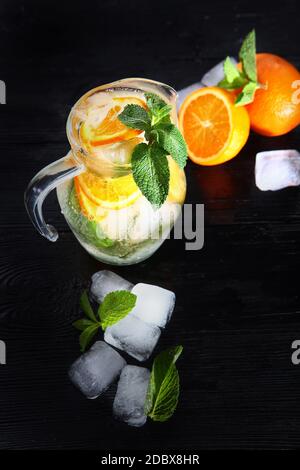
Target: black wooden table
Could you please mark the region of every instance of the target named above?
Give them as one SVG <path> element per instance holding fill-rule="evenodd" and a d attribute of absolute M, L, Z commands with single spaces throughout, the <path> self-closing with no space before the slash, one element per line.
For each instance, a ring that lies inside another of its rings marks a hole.
<path fill-rule="evenodd" d="M 227 2 L 102 0 L 77 3 L 72 1 L 2 1 L 0 7 L 0 79 L 6 82 L 8 104 L 0 106 L 1 195 L 0 240 L 0 338 L 7 344 L 7 365 L 0 365 L 0 449 L 7 449 L 149 449 L 294 448 L 300 446 L 300 368 L 291 363 L 291 342 L 300 337 L 299 263 L 300 259 L 300 199 L 298 187 L 274 193 L 259 192 L 254 183 L 255 153 L 266 149 L 300 148 L 300 128 L 281 138 L 270 139 L 253 135 L 239 156 L 227 164 L 206 169 L 189 163 L 186 170 L 188 185 L 187 203 L 205 203 L 205 245 L 201 251 L 184 251 L 184 241 L 170 240 L 150 259 L 140 264 L 113 270 L 135 283 L 141 281 L 158 284 L 177 292 L 177 303 L 173 318 L 157 349 L 181 343 L 185 351 L 178 365 L 181 379 L 181 397 L 176 415 L 166 424 L 150 423 L 140 429 L 130 428 L 111 419 L 112 390 L 102 399 L 90 402 L 74 389 L 67 376 L 67 368 L 79 354 L 78 335 L 70 323 L 79 316 L 78 298 L 93 272 L 104 267 L 80 247 L 61 216 L 54 193 L 48 198 L 45 209 L 48 221 L 59 228 L 59 242 L 52 244 L 35 233 L 24 210 L 23 192 L 30 178 L 42 167 L 65 154 L 68 150 L 65 123 L 72 104 L 86 91 L 100 84 L 131 76 L 142 76 L 168 83 L 178 89 L 199 80 L 205 71 L 229 54 L 236 54 L 244 36 L 255 26 L 258 50 L 272 52 L 285 57 L 300 67 L 299 40 L 300 13 L 295 1 L 275 3 L 272 9 L 261 2 L 238 0 L 231 4 Z"/>

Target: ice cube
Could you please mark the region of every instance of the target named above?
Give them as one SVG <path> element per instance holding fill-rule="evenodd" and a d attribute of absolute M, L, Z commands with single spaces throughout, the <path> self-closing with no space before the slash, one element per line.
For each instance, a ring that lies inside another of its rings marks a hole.
<path fill-rule="evenodd" d="M 256 186 L 263 191 L 269 190 L 274 191 L 290 186 L 296 186 L 300 185 L 300 155 L 298 151 L 294 150 L 278 150 L 276 151 L 271 151 L 261 152 L 256 155 L 255 176 Z"/>
<path fill-rule="evenodd" d="M 204 87 L 204 84 L 200 82 L 197 82 L 182 89 L 178 92 L 177 105 L 177 110 L 178 110 L 185 99 L 189 94 L 198 89 Z"/>
<path fill-rule="evenodd" d="M 201 81 L 205 86 L 216 86 L 224 77 L 224 68 L 223 70 L 224 61 L 221 61 L 211 69 L 207 72 L 205 74 L 202 78 Z M 230 58 L 233 63 L 233 64 L 237 64 L 237 62 L 234 57 L 230 57 Z"/>
<path fill-rule="evenodd" d="M 191 93 L 196 90 L 205 86 L 216 86 L 224 77 L 224 72 L 223 68 L 224 60 L 216 65 L 211 69 L 207 72 L 205 74 L 200 81 L 190 85 L 182 89 L 178 93 L 177 106 L 177 110 L 178 110 L 186 97 Z M 229 57 L 234 64 L 237 64 L 237 61 L 233 57 Z"/>
<path fill-rule="evenodd" d="M 130 315 L 134 315 L 145 322 L 153 324 L 162 328 L 164 328 L 170 319 L 175 306 L 175 294 L 168 290 L 154 285 L 139 283 L 133 287 L 132 291 L 137 297 L 135 308 L 130 313 Z"/>
<path fill-rule="evenodd" d="M 102 270 L 93 274 L 92 279 L 92 284 L 90 290 L 91 296 L 99 303 L 101 303 L 106 295 L 112 291 L 121 290 L 126 290 L 130 291 L 134 285 L 129 282 L 118 275 L 110 271 L 106 270 Z"/>
<path fill-rule="evenodd" d="M 147 369 L 139 366 L 127 365 L 122 371 L 118 384 L 118 386 L 113 405 L 113 410 L 114 416 L 132 426 L 139 427 L 144 425 L 147 419 L 144 410 L 146 396 L 150 377 L 150 371 Z"/>
<path fill-rule="evenodd" d="M 141 320 L 134 315 L 129 314 L 118 322 L 111 326 L 106 328 L 104 338 L 106 342 L 119 349 L 124 351 L 133 357 L 140 361 L 144 361 L 148 359 L 157 343 L 161 333 L 160 328 L 154 325 L 151 325 Z"/>
<path fill-rule="evenodd" d="M 120 354 L 103 341 L 97 341 L 89 350 L 89 351 L 81 355 L 71 366 L 69 372 L 69 376 L 74 385 L 88 398 L 92 399 L 96 398 L 104 392 L 120 374 L 123 368 L 126 364 L 126 361 L 122 358 Z"/>

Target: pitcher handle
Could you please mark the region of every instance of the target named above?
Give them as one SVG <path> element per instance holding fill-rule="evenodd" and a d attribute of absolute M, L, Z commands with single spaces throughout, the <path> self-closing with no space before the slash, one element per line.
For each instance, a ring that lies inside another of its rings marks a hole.
<path fill-rule="evenodd" d="M 52 163 L 38 172 L 30 182 L 25 192 L 24 197 L 25 206 L 31 221 L 39 233 L 50 241 L 55 242 L 58 238 L 58 232 L 53 226 L 46 223 L 43 216 L 42 206 L 45 199 L 49 193 L 51 191 L 66 180 L 74 177 L 84 171 L 84 165 L 77 165 L 72 157 L 72 152 L 70 151 L 67 155 L 59 160 Z"/>

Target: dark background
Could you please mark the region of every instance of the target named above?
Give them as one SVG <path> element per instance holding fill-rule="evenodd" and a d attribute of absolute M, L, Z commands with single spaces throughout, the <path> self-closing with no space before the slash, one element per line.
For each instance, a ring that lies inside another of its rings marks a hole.
<path fill-rule="evenodd" d="M 48 198 L 45 209 L 47 220 L 59 229 L 60 238 L 54 245 L 39 236 L 30 223 L 23 205 L 23 192 L 29 180 L 41 168 L 68 151 L 65 123 L 72 104 L 86 91 L 98 85 L 129 76 L 141 76 L 165 82 L 179 89 L 200 79 L 204 72 L 228 54 L 236 55 L 243 37 L 255 26 L 258 50 L 284 56 L 300 68 L 299 38 L 300 14 L 296 1 L 275 2 L 272 7 L 253 1 L 131 1 L 22 1 L 2 0 L 0 6 L 0 77 L 7 85 L 7 104 L 0 106 L 1 200 L 0 235 L 0 338 L 7 342 L 7 365 L 0 366 L 0 449 L 65 449 L 69 448 L 134 449 L 297 448 L 300 444 L 300 368 L 291 364 L 291 342 L 300 337 L 299 263 L 300 259 L 300 217 L 299 188 L 291 188 L 275 193 L 259 192 L 254 183 L 255 153 L 266 149 L 300 148 L 300 127 L 285 137 L 271 139 L 253 135 L 239 156 L 227 164 L 206 169 L 189 162 L 186 170 L 188 183 L 187 202 L 205 203 L 205 247 L 199 252 L 184 251 L 184 241 L 167 241 L 155 255 L 139 265 L 113 269 L 134 283 L 142 281 L 160 285 L 177 292 L 177 303 L 172 321 L 159 343 L 158 350 L 180 343 L 184 345 L 184 353 L 178 364 L 181 380 L 181 397 L 177 412 L 166 424 L 149 422 L 141 429 L 130 428 L 114 420 L 111 415 L 112 390 L 102 399 L 87 401 L 69 382 L 66 370 L 79 353 L 78 335 L 70 323 L 79 316 L 78 298 L 93 273 L 105 266 L 92 258 L 79 246 L 62 217 L 54 194 Z"/>

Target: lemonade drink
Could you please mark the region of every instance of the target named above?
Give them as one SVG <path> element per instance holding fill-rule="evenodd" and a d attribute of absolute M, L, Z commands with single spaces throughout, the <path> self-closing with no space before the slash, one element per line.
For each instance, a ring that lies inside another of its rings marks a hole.
<path fill-rule="evenodd" d="M 70 115 L 67 128 L 70 142 L 77 142 L 76 157 L 84 162 L 85 171 L 57 186 L 57 195 L 63 214 L 78 240 L 91 255 L 100 260 L 112 264 L 133 264 L 146 259 L 154 253 L 168 235 L 181 210 L 186 191 L 186 182 L 184 172 L 171 157 L 168 157 L 170 176 L 169 191 L 167 199 L 159 209 L 155 208 L 142 194 L 134 180 L 131 167 L 131 158 L 134 147 L 142 142 L 146 142 L 144 131 L 128 128 L 117 118 L 127 104 L 136 104 L 147 110 L 146 100 L 142 91 L 131 88 L 114 87 L 102 89 L 100 87 L 83 96 L 75 106 Z M 176 116 L 174 110 L 171 120 L 176 123 Z"/>

